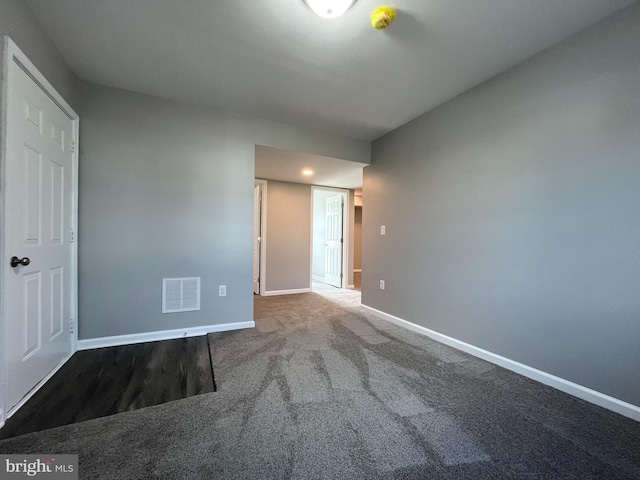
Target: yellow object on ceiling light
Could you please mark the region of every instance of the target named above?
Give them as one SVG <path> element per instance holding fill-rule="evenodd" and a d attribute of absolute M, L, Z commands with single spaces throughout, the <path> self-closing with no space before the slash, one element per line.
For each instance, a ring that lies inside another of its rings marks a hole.
<path fill-rule="evenodd" d="M 307 5 L 318 15 L 321 17 L 330 19 L 338 17 L 345 13 L 355 2 L 355 0 L 304 0 Z"/>
<path fill-rule="evenodd" d="M 396 16 L 396 11 L 393 7 L 378 7 L 373 13 L 371 17 L 371 24 L 374 29 L 378 30 L 382 30 L 388 28 L 394 20 Z"/>

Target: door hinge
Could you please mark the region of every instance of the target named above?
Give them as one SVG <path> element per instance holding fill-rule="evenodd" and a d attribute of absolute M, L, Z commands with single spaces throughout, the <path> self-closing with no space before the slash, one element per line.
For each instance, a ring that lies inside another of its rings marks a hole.
<path fill-rule="evenodd" d="M 70 319 L 70 323 L 69 321 L 70 327 L 70 334 L 74 334 L 74 323 L 73 319 Z"/>
<path fill-rule="evenodd" d="M 71 228 L 70 231 L 70 242 L 73 243 L 75 242 L 75 233 L 73 228 Z"/>
<path fill-rule="evenodd" d="M 72 153 L 75 153 L 76 151 L 76 143 L 74 140 L 72 143 Z"/>

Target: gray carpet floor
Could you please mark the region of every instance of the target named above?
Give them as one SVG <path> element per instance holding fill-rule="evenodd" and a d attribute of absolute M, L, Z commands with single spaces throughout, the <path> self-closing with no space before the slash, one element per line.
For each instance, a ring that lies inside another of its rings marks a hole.
<path fill-rule="evenodd" d="M 81 478 L 136 479 L 140 478 L 299 479 L 640 479 L 640 424 L 433 341 L 380 320 L 359 307 L 357 293 L 326 289 L 313 293 L 282 297 L 255 297 L 256 329 L 209 335 L 218 391 L 160 405 L 0 441 L 0 453 L 78 453 Z"/>

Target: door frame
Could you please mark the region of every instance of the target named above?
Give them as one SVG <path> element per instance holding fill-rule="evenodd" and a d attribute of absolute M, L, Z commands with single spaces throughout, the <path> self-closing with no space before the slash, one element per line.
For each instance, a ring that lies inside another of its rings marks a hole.
<path fill-rule="evenodd" d="M 353 249 L 353 217 L 354 201 L 352 191 L 347 189 L 333 187 L 315 186 L 311 187 L 311 223 L 310 227 L 311 231 L 310 254 L 310 285 L 312 288 L 313 282 L 313 244 L 314 234 L 313 230 L 314 216 L 314 191 L 328 191 L 343 194 L 345 200 L 343 214 L 343 234 L 342 263 L 343 278 L 341 288 L 346 289 L 350 289 L 355 288 L 353 284 L 349 282 L 352 277 L 352 268 L 351 268 L 353 257 L 352 253 Z"/>
<path fill-rule="evenodd" d="M 254 188 L 256 185 L 260 187 L 261 201 L 261 209 L 260 213 L 261 217 L 260 226 L 260 246 L 259 279 L 260 277 L 259 286 L 259 295 L 262 296 L 266 293 L 266 277 L 267 279 L 266 262 L 267 226 L 267 191 L 268 181 L 261 179 L 254 179 Z"/>
<path fill-rule="evenodd" d="M 72 159 L 72 174 L 71 223 L 74 237 L 71 246 L 71 289 L 70 294 L 71 350 L 68 358 L 64 360 L 48 375 L 43 379 L 19 402 L 8 411 L 5 394 L 8 381 L 6 367 L 5 327 L 7 320 L 5 316 L 5 267 L 0 268 L 0 342 L 0 402 L 0 429 L 4 424 L 6 419 L 15 413 L 77 350 L 78 330 L 77 302 L 78 270 L 77 250 L 78 238 L 78 187 L 79 117 L 69 105 L 26 56 L 8 36 L 2 36 L 2 62 L 1 66 L 2 82 L 1 100 L 2 112 L 0 123 L 1 145 L 0 160 L 0 258 L 2 262 L 8 261 L 5 242 L 6 236 L 5 213 L 6 201 L 5 196 L 7 179 L 5 174 L 6 168 L 7 146 L 8 102 L 12 87 L 9 83 L 9 70 L 15 68 L 20 68 L 25 71 L 66 115 L 71 119 L 73 127 L 72 135 L 74 144 Z"/>

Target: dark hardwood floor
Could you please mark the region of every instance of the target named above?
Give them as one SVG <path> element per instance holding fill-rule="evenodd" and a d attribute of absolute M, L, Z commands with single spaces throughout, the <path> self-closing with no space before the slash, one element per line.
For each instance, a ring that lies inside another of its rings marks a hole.
<path fill-rule="evenodd" d="M 154 405 L 195 395 L 216 391 L 207 337 L 201 336 L 90 350 L 77 352 L 19 411 L 9 418 L 0 432 L 1 439 Z"/>

